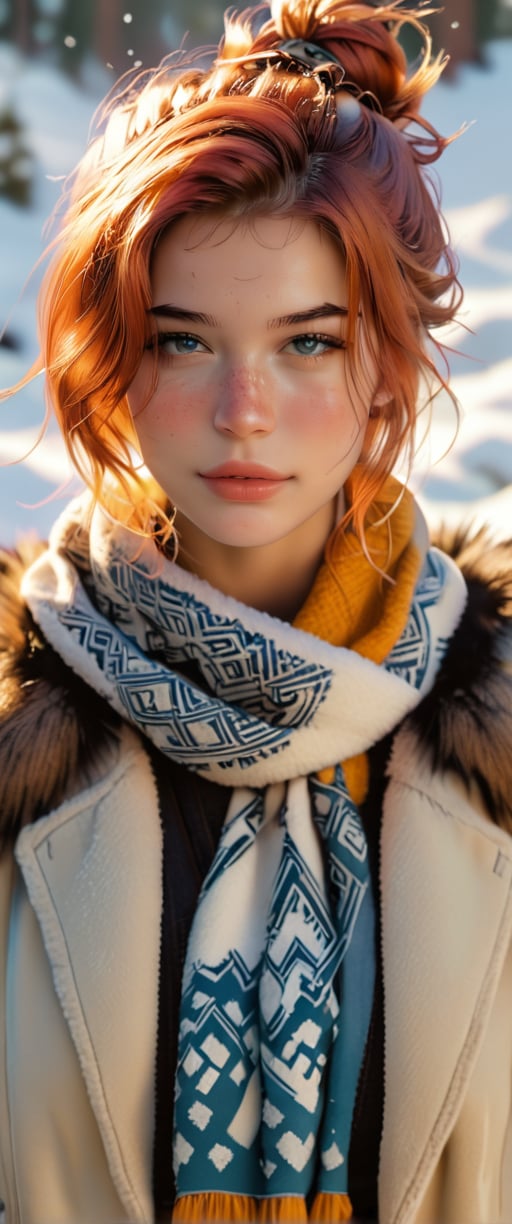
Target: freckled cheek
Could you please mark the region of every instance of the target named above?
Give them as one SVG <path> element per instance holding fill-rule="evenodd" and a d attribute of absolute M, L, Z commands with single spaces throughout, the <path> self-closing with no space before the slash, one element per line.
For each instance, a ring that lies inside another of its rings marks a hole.
<path fill-rule="evenodd" d="M 336 387 L 323 392 L 319 395 L 311 392 L 295 397 L 289 406 L 289 417 L 295 429 L 316 434 L 319 428 L 335 436 L 357 433 L 362 415 L 360 405 L 353 404 L 346 388 Z"/>
<path fill-rule="evenodd" d="M 184 440 L 189 437 L 194 438 L 197 434 L 201 419 L 201 404 L 196 397 L 192 400 L 190 395 L 182 398 L 174 394 L 173 396 L 157 391 L 147 403 L 142 399 L 130 404 L 136 427 L 141 437 L 163 442 L 167 439 L 179 437 Z"/>

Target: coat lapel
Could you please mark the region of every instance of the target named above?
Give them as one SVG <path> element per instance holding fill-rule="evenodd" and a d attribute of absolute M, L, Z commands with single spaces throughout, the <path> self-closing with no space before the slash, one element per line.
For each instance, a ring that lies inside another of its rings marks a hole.
<path fill-rule="evenodd" d="M 403 1224 L 413 1218 L 456 1118 L 477 1055 L 512 933 L 512 844 L 510 838 L 469 805 L 458 782 L 447 775 L 435 779 L 418 754 L 412 735 L 401 733 L 395 746 L 384 812 L 382 855 L 383 941 L 385 1008 L 385 1102 L 380 1174 L 380 1218 L 384 1224 Z"/>
<path fill-rule="evenodd" d="M 147 756 L 129 734 L 115 766 L 103 780 L 34 825 L 26 828 L 18 839 L 16 854 L 40 928 L 51 965 L 55 988 L 73 1040 L 104 1145 L 114 1183 L 130 1219 L 143 1222 L 152 1219 L 151 1169 L 154 1104 L 154 1064 L 157 1030 L 157 993 L 161 898 L 161 840 L 156 791 Z"/>

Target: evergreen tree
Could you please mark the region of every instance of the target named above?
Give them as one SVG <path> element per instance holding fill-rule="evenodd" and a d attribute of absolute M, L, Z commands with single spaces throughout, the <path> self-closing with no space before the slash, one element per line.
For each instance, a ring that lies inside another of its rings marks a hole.
<path fill-rule="evenodd" d="M 6 106 L 0 114 L 0 194 L 18 205 L 27 206 L 31 203 L 33 179 L 33 159 L 25 142 L 22 125 L 11 107 Z"/>

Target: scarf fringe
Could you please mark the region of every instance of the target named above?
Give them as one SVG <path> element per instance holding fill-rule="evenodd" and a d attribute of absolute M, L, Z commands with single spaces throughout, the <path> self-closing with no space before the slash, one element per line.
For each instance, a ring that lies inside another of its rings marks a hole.
<path fill-rule="evenodd" d="M 305 1201 L 302 1197 L 287 1196 L 261 1200 L 258 1206 L 258 1213 L 257 1217 L 258 1224 L 279 1224 L 289 1222 L 293 1224 L 302 1224 L 308 1220 L 308 1214 Z"/>
<path fill-rule="evenodd" d="M 339 1222 L 351 1219 L 352 1215 L 352 1206 L 348 1195 L 337 1193 L 318 1193 L 315 1197 L 309 1217 L 310 1222 L 321 1222 L 321 1224 L 339 1224 Z"/>
<path fill-rule="evenodd" d="M 203 1192 L 195 1194 L 186 1194 L 177 1199 L 172 1214 L 172 1224 L 203 1224 L 207 1221 L 216 1221 L 220 1224 L 229 1224 L 233 1221 L 242 1224 L 250 1224 L 258 1219 L 258 1204 L 254 1198 L 233 1194 L 213 1192 Z"/>
<path fill-rule="evenodd" d="M 172 1224 L 206 1224 L 210 1221 L 216 1221 L 220 1224 L 292 1224 L 306 1224 L 307 1220 L 321 1224 L 339 1224 L 352 1218 L 352 1208 L 349 1197 L 344 1194 L 320 1193 L 316 1195 L 309 1216 L 305 1200 L 299 1197 L 291 1196 L 264 1199 L 259 1202 L 253 1198 L 241 1195 L 220 1193 L 199 1193 L 184 1195 L 177 1200 L 172 1215 Z"/>

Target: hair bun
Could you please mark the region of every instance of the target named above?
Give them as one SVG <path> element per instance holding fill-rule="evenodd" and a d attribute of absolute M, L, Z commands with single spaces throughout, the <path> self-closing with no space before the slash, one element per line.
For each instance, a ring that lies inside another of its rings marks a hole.
<path fill-rule="evenodd" d="M 347 82 L 355 85 L 362 93 L 372 95 L 382 113 L 393 122 L 414 119 L 420 108 L 422 98 L 437 80 L 444 65 L 442 54 L 432 60 L 430 33 L 413 9 L 398 9 L 396 0 L 386 4 L 356 3 L 351 0 L 270 0 L 271 21 L 259 32 L 268 47 L 267 37 L 272 29 L 274 36 L 286 41 L 299 40 L 310 41 L 343 67 Z M 409 74 L 406 56 L 398 37 L 403 25 L 412 26 L 420 37 L 423 49 L 418 68 Z"/>

